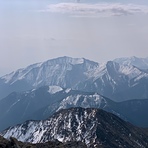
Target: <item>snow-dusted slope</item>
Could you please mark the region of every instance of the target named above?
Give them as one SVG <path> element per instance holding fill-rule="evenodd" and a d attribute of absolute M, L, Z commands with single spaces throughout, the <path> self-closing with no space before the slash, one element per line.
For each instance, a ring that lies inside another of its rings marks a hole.
<path fill-rule="evenodd" d="M 8 127 L 25 121 L 31 119 L 38 120 L 45 119 L 54 113 L 60 110 L 61 109 L 66 109 L 72 107 L 95 108 L 99 108 L 110 112 L 113 113 L 123 119 L 126 120 L 130 121 L 132 124 L 144 127 L 148 127 L 148 119 L 146 114 L 148 110 L 147 106 L 148 104 L 148 100 L 134 100 L 123 102 L 119 102 L 121 103 L 114 102 L 107 98 L 102 96 L 97 93 L 83 92 L 70 89 L 66 89 L 56 86 L 46 86 L 31 90 L 19 93 L 12 93 L 8 96 L 0 101 L 0 131 L 3 130 Z"/>
<path fill-rule="evenodd" d="M 32 65 L 27 67 L 28 68 L 21 69 L 6 75 L 0 78 L 0 98 L 1 98 L 5 96 L 14 91 L 22 91 L 27 90 L 41 86 L 48 85 L 54 85 L 59 86 L 65 88 L 74 88 L 80 82 L 84 82 L 87 78 L 86 73 L 95 69 L 98 67 L 98 63 L 87 60 L 83 58 L 60 57 L 60 58 L 49 60 L 45 62 Z"/>
<path fill-rule="evenodd" d="M 138 67 L 140 69 L 148 69 L 148 57 L 146 58 L 140 58 L 133 56 L 134 57 L 124 58 L 118 58 L 114 60 L 116 62 L 123 65 L 132 65 Z"/>
<path fill-rule="evenodd" d="M 139 69 L 134 66 L 130 65 L 123 65 L 112 61 L 108 61 L 103 67 L 99 68 L 99 67 L 95 70 L 88 73 L 89 78 L 84 82 L 82 82 L 79 84 L 77 89 L 82 89 L 86 91 L 91 91 L 98 92 L 103 95 L 112 99 L 115 101 L 121 101 L 133 99 L 143 98 L 147 98 L 148 96 L 148 73 L 145 71 Z M 140 93 L 138 95 L 137 91 L 138 89 Z M 95 75 L 95 76 L 93 75 L 94 73 Z"/>
<path fill-rule="evenodd" d="M 93 109 L 87 108 L 89 109 L 77 108 L 73 108 L 66 110 L 62 110 L 52 116 L 46 120 L 40 121 L 28 121 L 22 124 L 12 127 L 11 127 L 1 133 L 5 138 L 9 138 L 11 136 L 16 138 L 22 141 L 35 143 L 42 142 L 48 142 L 46 141 L 57 139 L 62 142 L 71 141 L 81 141 L 87 144 L 88 147 L 120 147 L 120 146 L 128 148 L 128 147 L 133 148 L 143 147 L 143 148 L 148 146 L 148 142 L 146 133 L 142 130 L 131 125 L 122 120 L 114 115 L 98 109 Z"/>
<path fill-rule="evenodd" d="M 0 130 L 3 130 L 9 126 L 11 126 L 25 121 L 31 119 L 43 119 L 61 109 L 64 109 L 72 107 L 84 107 L 84 108 L 88 107 L 103 108 L 107 108 L 108 104 L 108 103 L 107 99 L 103 98 L 103 97 L 96 93 L 88 93 L 77 91 L 76 91 L 69 89 L 62 89 L 61 87 L 55 86 L 45 86 L 37 89 L 32 90 L 19 93 L 12 93 L 8 96 L 0 101 L 0 122 L 1 122 L 0 126 Z"/>
<path fill-rule="evenodd" d="M 59 57 L 61 58 L 49 60 L 45 62 L 28 66 L 27 68 L 21 69 L 6 75 L 0 78 L 0 98 L 5 96 L 14 91 L 22 91 L 40 87 L 40 86 L 51 85 L 59 86 L 63 88 L 70 88 L 78 90 L 86 91 L 91 92 L 98 92 L 98 93 L 113 99 L 113 100 L 118 101 L 128 100 L 131 99 L 144 98 L 148 97 L 148 91 L 147 93 L 148 83 L 148 74 L 147 70 L 142 70 L 136 67 L 131 64 L 132 62 L 128 64 L 124 64 L 124 62 L 118 62 L 120 63 L 114 62 L 120 60 L 110 61 L 101 64 L 82 58 Z M 140 94 L 136 95 L 132 92 L 139 90 L 140 88 Z"/>
<path fill-rule="evenodd" d="M 54 59 L 41 63 L 36 64 L 29 66 L 26 68 L 17 70 L 17 71 L 10 74 L 6 75 L 1 78 L 5 83 L 9 83 L 11 85 L 18 81 L 19 80 L 24 80 L 32 86 L 37 87 L 37 86 L 46 85 L 58 85 L 63 87 L 67 87 L 67 85 L 69 85 L 66 79 L 68 78 L 68 73 L 70 74 L 71 78 L 75 78 L 75 81 L 73 85 L 77 84 L 77 77 L 76 75 L 77 73 L 82 80 L 86 77 L 83 78 L 82 76 L 85 76 L 85 72 L 90 71 L 98 66 L 98 64 L 94 62 L 81 58 L 74 58 L 66 57 L 62 57 L 60 58 Z"/>

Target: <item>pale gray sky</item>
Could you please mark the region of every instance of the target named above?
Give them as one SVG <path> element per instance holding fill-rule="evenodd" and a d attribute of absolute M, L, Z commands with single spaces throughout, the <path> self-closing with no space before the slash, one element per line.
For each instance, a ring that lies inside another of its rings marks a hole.
<path fill-rule="evenodd" d="M 148 1 L 146 0 L 99 0 L 91 0 L 91 2 L 87 0 L 81 0 L 80 4 L 75 2 L 78 0 L 70 0 L 68 1 L 60 0 L 2 0 L 0 2 L 0 72 L 0 76 L 22 67 L 35 63 L 62 56 L 81 57 L 87 58 L 98 62 L 102 62 L 119 57 L 135 56 L 142 57 L 148 57 Z"/>

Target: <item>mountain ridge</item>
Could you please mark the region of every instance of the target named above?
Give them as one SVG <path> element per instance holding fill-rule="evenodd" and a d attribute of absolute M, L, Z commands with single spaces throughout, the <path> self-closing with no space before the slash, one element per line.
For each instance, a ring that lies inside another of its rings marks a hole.
<path fill-rule="evenodd" d="M 97 92 L 102 95 L 106 96 L 113 99 L 115 101 L 122 101 L 132 99 L 137 99 L 139 98 L 144 99 L 148 97 L 148 92 L 146 91 L 148 87 L 148 74 L 147 70 L 143 70 L 136 67 L 132 65 L 124 65 L 117 63 L 113 61 L 109 61 L 106 63 L 101 64 L 82 58 L 59 57 L 59 58 L 49 60 L 42 63 L 35 64 L 28 67 L 6 75 L 0 78 L 0 98 L 2 98 L 10 93 L 14 91 L 23 91 L 35 88 L 46 85 L 54 85 L 59 86 L 63 88 L 71 88 L 76 90 Z M 136 90 L 140 88 L 141 87 L 139 94 L 134 95 L 133 91 L 137 92 Z M 129 98 L 128 97 L 124 94 L 128 94 Z"/>
<path fill-rule="evenodd" d="M 58 111 L 61 109 L 66 109 L 72 107 L 95 108 L 99 108 L 109 112 L 113 113 L 123 119 L 130 122 L 135 125 L 143 127 L 148 127 L 148 121 L 147 114 L 146 114 L 148 110 L 147 106 L 148 104 L 148 99 L 131 100 L 120 102 L 115 102 L 110 99 L 99 94 L 95 92 L 85 92 L 77 90 L 73 90 L 70 88 L 64 88 L 52 86 L 44 86 L 37 89 L 33 89 L 29 91 L 21 92 L 14 92 L 9 95 L 5 98 L 1 100 L 0 101 L 0 121 L 1 123 L 0 127 L 0 131 L 3 130 L 9 126 L 24 122 L 25 121 L 31 119 L 38 120 L 45 119 L 49 116 Z"/>
<path fill-rule="evenodd" d="M 114 61 L 123 65 L 132 65 L 142 69 L 148 69 L 148 57 L 144 58 L 140 58 L 133 56 L 131 57 L 127 57 L 114 59 L 113 61 Z"/>
<path fill-rule="evenodd" d="M 119 146 L 128 148 L 132 148 L 147 147 L 148 145 L 147 134 L 144 130 L 136 127 L 122 120 L 116 116 L 112 114 L 105 111 L 99 109 L 89 108 L 83 109 L 85 108 L 73 108 L 61 110 L 50 117 L 46 120 L 38 121 L 28 121 L 23 124 L 18 125 L 13 127 L 11 127 L 1 133 L 6 139 L 12 136 L 16 138 L 21 141 L 29 142 L 33 143 L 44 142 L 51 140 L 51 141 L 56 139 L 62 142 L 71 141 L 81 141 L 87 144 L 88 147 L 119 147 Z"/>

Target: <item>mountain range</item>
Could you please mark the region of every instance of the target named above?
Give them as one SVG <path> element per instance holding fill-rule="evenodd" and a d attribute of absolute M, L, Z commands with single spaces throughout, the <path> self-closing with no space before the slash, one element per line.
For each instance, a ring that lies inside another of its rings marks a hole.
<path fill-rule="evenodd" d="M 104 63 L 99 63 L 95 62 L 82 58 L 59 57 L 55 59 L 49 60 L 44 62 L 31 65 L 26 68 L 20 69 L 4 76 L 0 77 L 0 97 L 1 99 L 5 97 L 12 92 L 16 91 L 17 92 L 24 91 L 36 88 L 43 86 L 48 85 L 48 86 L 53 85 L 59 86 L 63 88 L 70 88 L 87 92 L 96 92 L 113 100 L 118 102 L 127 100 L 136 99 L 147 99 L 148 97 L 148 58 L 143 59 L 134 57 L 127 59 L 126 58 L 118 59 Z"/>
<path fill-rule="evenodd" d="M 127 122 L 124 121 L 112 114 L 99 109 L 89 108 L 86 109 L 82 108 L 69 108 L 71 109 L 61 110 L 45 120 L 37 121 L 30 120 L 32 121 L 26 121 L 25 123 L 14 126 L 7 129 L 0 134 L 6 138 L 10 138 L 10 136 L 14 137 L 21 141 L 25 142 L 38 143 L 44 143 L 50 140 L 53 141 L 56 139 L 61 142 L 76 141 L 81 141 L 85 143 L 89 148 L 113 148 L 111 147 L 118 148 L 120 147 L 125 148 L 144 148 L 148 147 L 148 141 L 147 136 L 148 136 L 147 132 L 142 129 L 135 127 Z"/>
<path fill-rule="evenodd" d="M 0 131 L 1 131 L 10 126 L 16 125 L 16 124 L 24 122 L 24 121 L 33 119 L 34 120 L 40 120 L 45 119 L 54 113 L 62 109 L 66 109 L 72 107 L 95 108 L 99 108 L 112 113 L 118 116 L 124 120 L 128 121 L 133 124 L 137 126 L 144 127 L 148 127 L 148 119 L 147 114 L 148 110 L 147 105 L 148 107 L 148 99 L 132 100 L 125 101 L 121 102 L 115 102 L 110 99 L 100 95 L 98 93 L 88 92 L 84 92 L 76 90 L 68 89 L 64 89 L 58 86 L 44 86 L 37 89 L 29 90 L 31 91 L 19 92 L 21 93 L 14 92 L 9 95 L 5 98 L 1 100 L 0 101 Z"/>
<path fill-rule="evenodd" d="M 76 142 L 81 141 L 80 145 L 85 143 L 89 147 L 116 147 L 124 147 L 128 148 L 148 147 L 147 135 L 147 129 L 138 128 L 137 126 L 146 128 L 148 125 L 148 118 L 147 114 L 148 110 L 148 58 L 140 58 L 134 57 L 117 59 L 103 63 L 99 63 L 82 58 L 59 57 L 61 58 L 52 59 L 44 62 L 31 65 L 25 68 L 20 69 L 4 76 L 0 77 L 0 127 L 1 135 L 8 139 L 10 138 L 10 141 L 3 139 L 8 145 L 16 141 L 19 147 L 25 144 L 10 137 L 17 138 L 19 141 L 44 144 L 48 147 L 49 141 L 60 140 L 55 144 L 63 144 L 66 142 L 71 141 L 68 145 Z"/>

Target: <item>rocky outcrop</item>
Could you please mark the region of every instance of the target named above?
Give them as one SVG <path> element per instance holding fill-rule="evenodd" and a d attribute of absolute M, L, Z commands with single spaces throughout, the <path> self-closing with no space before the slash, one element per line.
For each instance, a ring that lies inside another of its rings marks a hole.
<path fill-rule="evenodd" d="M 87 147 L 84 143 L 80 142 L 69 142 L 63 143 L 58 141 L 58 140 L 46 142 L 47 143 L 40 143 L 34 144 L 28 143 L 24 142 L 26 143 L 21 142 L 16 139 L 12 137 L 11 136 L 10 140 L 8 140 L 0 136 L 0 148 L 87 148 Z"/>

